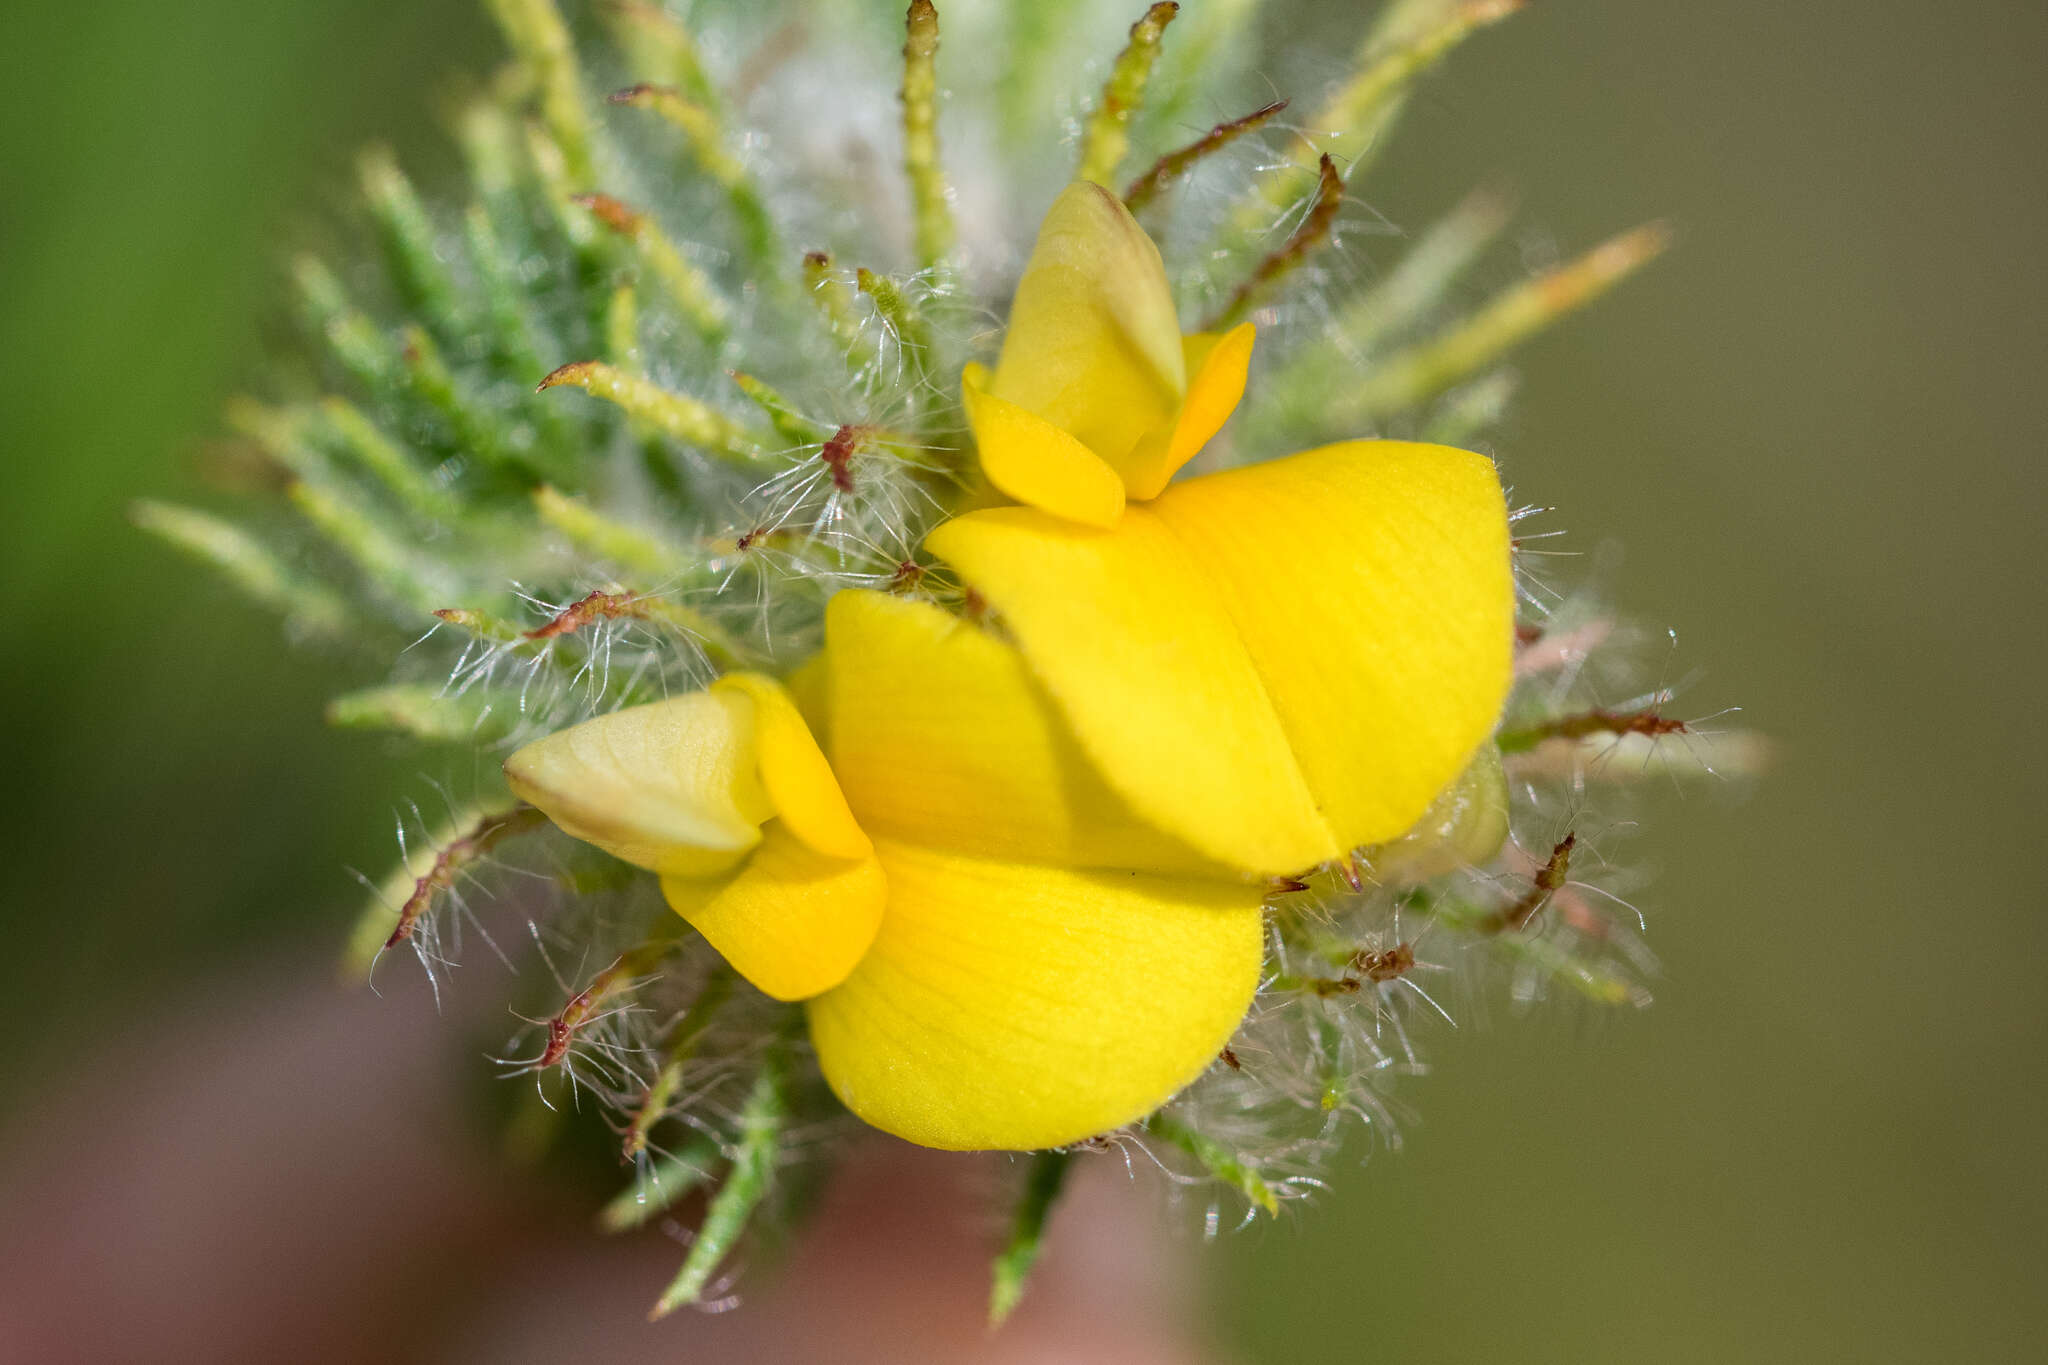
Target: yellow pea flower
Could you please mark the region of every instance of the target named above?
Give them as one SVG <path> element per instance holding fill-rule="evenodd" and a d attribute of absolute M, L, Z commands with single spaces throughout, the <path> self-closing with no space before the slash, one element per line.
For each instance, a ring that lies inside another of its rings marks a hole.
<path fill-rule="evenodd" d="M 966 408 L 989 481 L 1026 505 L 971 512 L 934 530 L 927 542 L 1000 610 L 1015 645 L 928 603 L 851 590 L 829 603 L 825 652 L 803 674 L 808 710 L 773 678 L 732 673 L 701 692 L 600 717 L 523 748 L 505 766 L 514 789 L 568 832 L 660 874 L 669 903 L 760 990 L 805 1006 L 823 1074 L 849 1108 L 875 1126 L 931 1147 L 1027 1149 L 1067 1144 L 1141 1117 L 1197 1076 L 1230 1037 L 1254 993 L 1263 951 L 1259 877 L 1301 870 L 1409 831 L 1489 735 L 1509 681 L 1513 600 L 1504 499 L 1491 463 L 1466 451 L 1394 442 L 1348 442 L 1250 468 L 1168 483 L 1226 420 L 1245 388 L 1253 331 L 1181 337 L 1158 252 L 1117 200 L 1091 184 L 1076 184 L 1054 206 L 1021 283 L 997 369 L 965 373 Z"/>
<path fill-rule="evenodd" d="M 804 1001 L 824 1077 L 851 1110 L 874 1126 L 932 1147 L 1032 1149 L 1071 1143 L 1142 1117 L 1200 1074 L 1231 1036 L 1255 992 L 1263 951 L 1260 889 L 1140 821 L 1095 773 L 1016 648 L 930 604 L 850 590 L 829 604 L 826 651 L 806 676 L 815 731 L 784 686 L 761 675 L 731 674 L 704 691 L 599 717 L 518 750 L 505 766 L 514 789 L 568 832 L 660 874 L 668 902 L 759 989 L 780 999 Z"/>
<path fill-rule="evenodd" d="M 1056 199 L 1016 291 L 1008 330 L 993 374 L 970 365 L 962 378 L 965 408 L 989 482 L 1023 505 L 971 511 L 933 530 L 925 544 L 992 604 L 1093 765 L 1139 818 L 1215 861 L 1249 874 L 1287 874 L 1402 835 L 1461 771 L 1493 730 L 1510 683 L 1514 596 L 1505 500 L 1492 462 L 1468 451 L 1398 441 L 1352 441 L 1171 484 L 1172 477 L 1220 428 L 1243 395 L 1254 333 L 1249 323 L 1220 336 L 1181 335 L 1159 252 L 1116 197 L 1082 181 Z"/>

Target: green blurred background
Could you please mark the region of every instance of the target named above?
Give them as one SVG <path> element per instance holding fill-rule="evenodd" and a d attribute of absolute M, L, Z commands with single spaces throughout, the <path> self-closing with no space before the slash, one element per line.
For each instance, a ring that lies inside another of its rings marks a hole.
<path fill-rule="evenodd" d="M 1401 1154 L 1379 1154 L 1304 1215 L 1226 1242 L 1206 1302 L 1226 1345 L 1244 1360 L 2038 1360 L 2048 1322 L 2048 900 L 2032 825 L 2043 800 L 2041 533 L 2048 479 L 2048 299 L 2042 246 L 2048 9 L 2033 0 L 1732 0 L 1696 4 L 1545 3 L 1473 43 L 1420 97 L 1368 197 L 1394 221 L 1415 226 L 1484 177 L 1520 187 L 1527 221 L 1573 249 L 1650 215 L 1676 221 L 1680 248 L 1635 284 L 1525 351 L 1526 397 L 1502 449 L 1521 494 L 1561 507 L 1579 546 L 1623 541 L 1622 603 L 1678 629 L 1696 713 L 1734 704 L 1780 741 L 1778 768 L 1751 793 L 1659 797 L 1640 848 L 1662 873 L 1646 902 L 1666 975 L 1652 1011 L 1618 1019 L 1504 1009 L 1438 1046 Z M 99 3 L 17 8 L 0 57 L 0 559 L 8 857 L 0 1132 L 33 1128 L 41 1085 L 90 1083 L 94 1058 L 234 966 L 331 943 L 358 897 L 342 866 L 388 856 L 388 794 L 418 773 L 375 742 L 322 730 L 323 664 L 282 653 L 274 625 L 122 522 L 127 498 L 189 487 L 183 456 L 271 341 L 282 245 L 333 208 L 355 146 L 374 137 L 439 166 L 432 115 L 450 67 L 482 68 L 494 40 L 467 0 Z M 1300 22 L 1355 28 L 1352 5 L 1318 4 Z"/>

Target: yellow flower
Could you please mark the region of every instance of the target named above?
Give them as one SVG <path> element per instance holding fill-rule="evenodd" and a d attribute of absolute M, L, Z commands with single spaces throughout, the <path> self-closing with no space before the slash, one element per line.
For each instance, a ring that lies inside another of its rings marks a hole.
<path fill-rule="evenodd" d="M 933 1147 L 1031 1149 L 1070 1143 L 1140 1118 L 1196 1077 L 1229 1039 L 1255 991 L 1262 954 L 1261 887 L 1235 877 L 1137 820 L 1093 772 L 1014 647 L 930 604 L 850 590 L 829 604 L 826 652 L 800 675 L 815 731 L 782 685 L 760 675 L 730 674 L 705 691 L 600 717 L 522 748 L 505 765 L 514 789 L 572 834 L 660 874 L 668 902 L 757 987 L 780 1000 L 806 1000 L 811 1034 L 826 1078 L 851 1110 L 876 1127 Z"/>
<path fill-rule="evenodd" d="M 1244 388 L 1253 332 L 1181 337 L 1158 252 L 1116 199 L 1079 183 L 1056 202 L 1023 277 L 996 372 L 968 369 L 964 401 L 989 481 L 1026 505 L 976 511 L 942 525 L 927 542 L 996 606 L 1010 641 L 930 604 L 867 591 L 841 592 L 827 607 L 825 651 L 788 688 L 760 674 L 729 674 L 706 691 L 601 717 L 523 748 L 505 766 L 514 789 L 568 832 L 660 874 L 668 902 L 760 990 L 804 1003 L 823 1074 L 849 1108 L 875 1126 L 931 1147 L 1028 1149 L 1067 1144 L 1142 1117 L 1201 1073 L 1234 1031 L 1255 990 L 1262 954 L 1262 878 L 1300 871 L 1410 831 L 1490 735 L 1509 680 L 1513 604 L 1504 500 L 1491 463 L 1467 452 L 1396 442 L 1352 442 L 1167 486 L 1231 414 Z"/>
<path fill-rule="evenodd" d="M 993 375 L 970 365 L 962 382 L 967 412 L 989 482 L 1024 505 L 971 512 L 937 528 L 925 543 L 991 603 L 1097 770 L 1141 818 L 1222 864 L 1257 875 L 1308 868 L 1407 831 L 1491 734 L 1511 678 L 1513 598 L 1505 501 L 1492 463 L 1470 452 L 1414 443 L 1360 440 L 1168 484 L 1221 426 L 1242 396 L 1253 338 L 1249 323 L 1221 336 L 1181 335 L 1159 252 L 1112 193 L 1076 182 L 1055 201 L 1016 292 L 1009 328 Z"/>

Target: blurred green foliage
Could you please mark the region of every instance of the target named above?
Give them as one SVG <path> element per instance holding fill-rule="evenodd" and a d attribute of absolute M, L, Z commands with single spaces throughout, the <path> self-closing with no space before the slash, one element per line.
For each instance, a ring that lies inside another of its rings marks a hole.
<path fill-rule="evenodd" d="M 1655 272 L 1527 351 L 1521 415 L 1504 448 L 1523 497 L 1557 505 L 1579 548 L 1626 544 L 1613 586 L 1623 604 L 1680 630 L 1672 680 L 1709 670 L 1685 695 L 1696 713 L 1734 703 L 1781 740 L 1781 765 L 1744 803 L 1710 793 L 1644 849 L 1663 875 L 1644 897 L 1668 975 L 1654 1010 L 1578 1030 L 1494 1004 L 1462 1038 L 1441 1040 L 1401 1156 L 1379 1156 L 1299 1221 L 1229 1242 L 1211 1304 L 1229 1339 L 1251 1360 L 1894 1360 L 2027 1358 L 2047 1324 L 2048 1190 L 2036 1153 L 2048 1119 L 2048 920 L 2031 830 L 2048 766 L 2031 701 L 2043 668 L 2040 549 L 2048 439 L 2048 295 L 2039 245 L 2048 12 L 2028 0 L 1679 4 L 1541 5 L 1470 46 L 1385 154 L 1374 206 L 1416 226 L 1490 172 L 1522 190 L 1527 220 L 1573 246 L 1652 214 L 1676 221 L 1682 244 Z M 185 488 L 187 457 L 275 334 L 285 249 L 336 205 L 357 143 L 387 139 L 432 183 L 438 82 L 492 50 L 468 2 L 104 3 L 11 15 L 0 101 L 0 561 L 6 596 L 6 997 L 26 1028 L 5 1052 L 11 1119 L 22 1120 L 25 1076 L 64 1065 L 182 982 L 274 944 L 337 945 L 359 894 L 343 866 L 385 864 L 394 761 L 376 740 L 321 729 L 328 661 L 280 651 L 273 623 L 121 520 L 126 499 Z M 1352 6 L 1301 5 L 1294 38 L 1352 29 Z"/>
<path fill-rule="evenodd" d="M 0 575 L 13 610 L 1 675 L 11 716 L 4 815 L 14 843 L 1 986 L 33 1025 L 28 1046 L 9 1049 L 6 1069 L 45 1066 L 58 1039 L 67 1052 L 123 1023 L 184 970 L 315 935 L 335 942 L 358 892 L 343 865 L 357 859 L 378 873 L 389 859 L 389 816 L 375 743 L 322 732 L 323 658 L 281 652 L 276 624 L 126 525 L 123 506 L 137 494 L 189 490 L 200 442 L 219 433 L 221 403 L 255 375 L 267 341 L 282 335 L 286 250 L 339 206 L 355 144 L 373 132 L 428 157 L 441 156 L 434 97 L 452 62 L 483 62 L 492 36 L 465 4 L 248 6 L 222 2 L 163 8 L 137 4 L 34 8 L 9 18 L 9 79 L 0 84 L 0 347 L 11 377 L 0 400 L 5 492 L 0 508 Z"/>

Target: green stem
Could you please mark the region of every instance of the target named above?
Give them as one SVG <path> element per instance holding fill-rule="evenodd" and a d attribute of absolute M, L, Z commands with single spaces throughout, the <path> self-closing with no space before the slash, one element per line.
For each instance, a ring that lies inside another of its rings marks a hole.
<path fill-rule="evenodd" d="M 713 1198 L 680 1271 L 650 1312 L 650 1319 L 663 1318 L 681 1306 L 699 1301 L 713 1274 L 733 1248 L 757 1208 L 769 1192 L 788 1109 L 785 1050 L 779 1041 L 765 1056 L 741 1113 L 730 1172 Z"/>
<path fill-rule="evenodd" d="M 894 279 L 860 267 L 856 276 L 858 290 L 870 298 L 883 325 L 896 339 L 901 357 L 911 372 L 914 383 L 921 389 L 929 379 L 931 367 L 931 335 L 924 317 Z"/>
<path fill-rule="evenodd" d="M 578 187 L 588 186 L 593 176 L 593 136 L 572 39 L 554 0 L 488 0 L 489 8 L 535 86 L 542 118 L 561 150 L 568 173 Z"/>
<path fill-rule="evenodd" d="M 409 179 L 403 174 L 389 148 L 375 147 L 364 153 L 358 162 L 359 182 L 403 301 L 426 319 L 442 337 L 453 340 L 472 331 L 454 278 L 438 250 L 436 230 Z"/>
<path fill-rule="evenodd" d="M 710 1179 L 723 1157 L 718 1144 L 710 1135 L 700 1135 L 698 1139 L 674 1154 L 660 1157 L 629 1187 L 611 1200 L 600 1212 L 598 1220 L 601 1230 L 615 1234 L 639 1228 L 671 1207 L 686 1194 Z"/>
<path fill-rule="evenodd" d="M 912 0 L 907 13 L 902 87 L 905 171 L 910 184 L 914 223 L 915 251 L 920 268 L 933 269 L 941 265 L 953 247 L 954 233 L 949 190 L 938 157 L 936 56 L 939 45 L 939 15 L 930 0 Z"/>
<path fill-rule="evenodd" d="M 570 385 L 618 406 L 630 416 L 642 419 L 668 436 L 700 448 L 727 461 L 748 468 L 758 468 L 763 456 L 761 444 L 749 430 L 701 400 L 668 391 L 605 362 L 583 361 L 561 366 L 540 381 L 539 390 Z"/>
<path fill-rule="evenodd" d="M 326 722 L 339 728 L 388 730 L 405 733 L 428 743 L 467 743 L 490 744 L 509 735 L 518 722 L 518 697 L 478 686 L 453 695 L 442 684 L 394 684 L 350 692 L 331 699 L 325 709 Z"/>
<path fill-rule="evenodd" d="M 1194 1157 L 1211 1176 L 1241 1193 L 1257 1207 L 1270 1215 L 1277 1213 L 1277 1198 L 1271 1185 L 1251 1166 L 1221 1143 L 1193 1129 L 1162 1110 L 1152 1115 L 1144 1124 L 1147 1131 Z"/>
<path fill-rule="evenodd" d="M 992 1326 L 1000 1324 L 1010 1316 L 1020 1299 L 1029 1276 L 1041 1253 L 1044 1230 L 1051 1210 L 1060 1193 L 1075 1155 L 1071 1149 L 1034 1152 L 1022 1192 L 1013 1213 L 1008 1241 L 993 1264 L 989 1317 Z"/>
<path fill-rule="evenodd" d="M 144 499 L 131 505 L 128 513 L 133 524 L 215 569 L 250 598 L 284 616 L 294 628 L 322 638 L 346 637 L 354 618 L 345 600 L 323 585 L 298 577 L 279 557 L 239 527 L 202 511 Z"/>
<path fill-rule="evenodd" d="M 729 968 L 716 967 L 675 1026 L 664 1061 L 630 1122 L 624 1145 L 624 1155 L 631 1160 L 646 1149 L 651 1129 L 666 1115 L 669 1106 L 680 1089 L 686 1070 L 709 1026 L 732 994 L 736 978 Z"/>
<path fill-rule="evenodd" d="M 1124 193 L 1125 206 L 1135 215 L 1167 188 L 1185 175 L 1204 158 L 1228 146 L 1239 138 L 1260 128 L 1288 107 L 1287 101 L 1281 99 L 1239 118 L 1217 124 L 1199 138 L 1164 154 L 1150 169 L 1131 184 Z"/>
<path fill-rule="evenodd" d="M 1163 32 L 1179 11 L 1179 5 L 1169 0 L 1153 4 L 1130 29 L 1128 43 L 1113 68 L 1085 132 L 1082 157 L 1077 178 L 1109 187 L 1128 150 L 1130 121 L 1143 102 L 1145 88 L 1159 54 Z"/>
<path fill-rule="evenodd" d="M 1287 277 L 1307 261 L 1314 252 L 1327 243 L 1342 202 L 1344 183 L 1338 174 L 1333 159 L 1326 155 L 1321 159 L 1316 193 L 1300 226 L 1281 247 L 1264 257 L 1217 314 L 1203 325 L 1203 331 L 1220 331 L 1237 325 Z"/>

